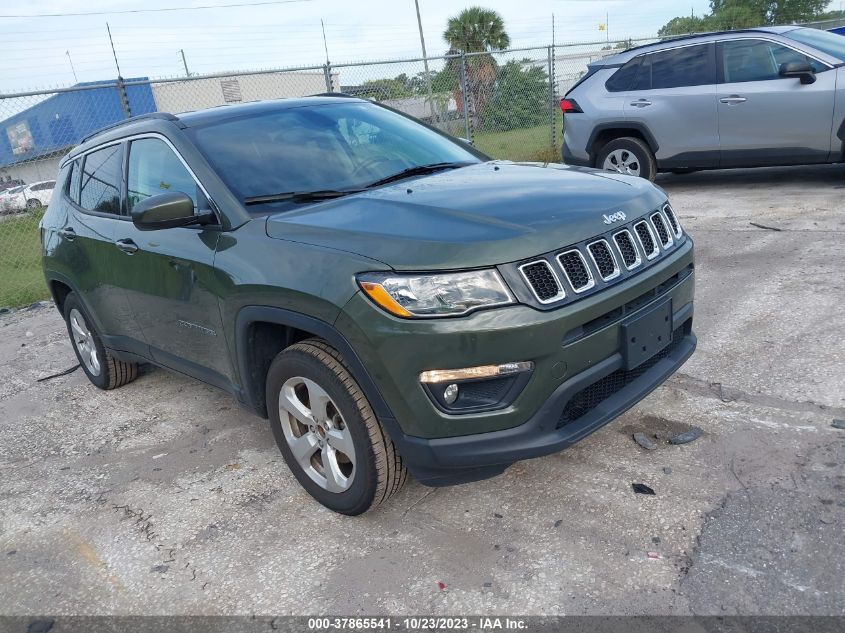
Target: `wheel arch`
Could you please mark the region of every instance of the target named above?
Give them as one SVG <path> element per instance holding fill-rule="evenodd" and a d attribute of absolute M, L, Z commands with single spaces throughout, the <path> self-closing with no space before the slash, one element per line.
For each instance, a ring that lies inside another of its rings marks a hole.
<path fill-rule="evenodd" d="M 235 348 L 242 393 L 246 404 L 262 417 L 267 418 L 265 383 L 270 363 L 282 350 L 306 338 L 319 337 L 336 349 L 343 357 L 347 369 L 361 388 L 379 420 L 394 437 L 398 428 L 393 415 L 372 378 L 352 346 L 332 324 L 312 316 L 281 308 L 265 306 L 245 306 L 238 312 L 235 325 Z"/>
<path fill-rule="evenodd" d="M 591 163 L 594 165 L 599 152 L 603 146 L 614 139 L 631 136 L 643 140 L 648 146 L 655 158 L 659 147 L 654 136 L 647 126 L 641 123 L 629 121 L 614 122 L 599 124 L 593 130 L 588 141 L 586 149 L 590 157 Z"/>

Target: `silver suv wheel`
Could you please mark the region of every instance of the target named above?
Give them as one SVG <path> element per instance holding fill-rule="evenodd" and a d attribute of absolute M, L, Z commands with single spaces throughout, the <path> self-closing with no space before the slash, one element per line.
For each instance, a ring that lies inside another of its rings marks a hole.
<path fill-rule="evenodd" d="M 73 343 L 77 350 L 80 358 L 88 371 L 94 376 L 99 376 L 101 370 L 101 366 L 96 347 L 92 334 L 82 314 L 76 309 L 72 309 L 69 313 L 69 320 Z"/>
<path fill-rule="evenodd" d="M 347 490 L 352 484 L 355 474 L 356 454 L 351 434 L 336 404 L 325 390 L 312 380 L 298 376 L 289 379 L 283 384 L 279 398 L 279 415 L 283 434 L 295 459 L 308 477 L 326 491 L 338 493 Z"/>
<path fill-rule="evenodd" d="M 637 157 L 630 151 L 623 149 L 616 149 L 609 153 L 605 159 L 602 168 L 605 170 L 635 176 L 640 176 L 641 172 L 640 163 Z"/>

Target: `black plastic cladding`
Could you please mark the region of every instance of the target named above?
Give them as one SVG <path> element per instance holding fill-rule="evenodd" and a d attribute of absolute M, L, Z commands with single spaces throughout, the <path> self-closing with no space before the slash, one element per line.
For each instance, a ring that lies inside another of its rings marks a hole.
<path fill-rule="evenodd" d="M 670 234 L 671 244 L 660 244 L 659 229 L 654 226 L 651 216 L 662 211 L 663 205 L 657 209 L 624 224 L 613 225 L 608 231 L 572 245 L 566 246 L 538 256 L 511 264 L 500 266 L 500 270 L 521 301 L 541 310 L 551 310 L 571 303 L 583 297 L 592 295 L 608 286 L 621 282 L 649 268 L 677 249 L 686 242 L 686 234 L 682 233 L 680 237 Z M 566 294 L 558 300 L 545 303 L 538 301 L 525 276 L 519 272 L 519 267 L 539 260 L 545 260 L 554 271 Z M 565 275 L 558 256 L 572 250 L 579 250 L 595 282 L 592 287 L 577 293 Z M 588 245 L 602 239 L 606 241 L 616 257 L 619 274 L 611 279 L 605 281 L 590 256 Z M 627 257 L 625 252 L 612 237 L 625 229 L 629 231 L 633 247 L 639 255 L 641 263 L 632 269 L 628 270 L 634 259 L 630 253 Z M 650 246 L 658 248 L 658 255 L 649 261 L 646 256 L 652 252 L 645 249 Z M 644 221 L 651 231 L 637 231 L 634 226 Z M 671 221 L 659 215 L 663 222 L 664 233 L 671 225 Z"/>

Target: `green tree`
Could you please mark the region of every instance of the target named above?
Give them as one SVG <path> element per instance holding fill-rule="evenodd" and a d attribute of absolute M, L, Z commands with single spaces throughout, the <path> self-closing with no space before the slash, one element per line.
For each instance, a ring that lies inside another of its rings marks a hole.
<path fill-rule="evenodd" d="M 483 128 L 488 130 L 502 131 L 533 126 L 548 122 L 550 105 L 549 99 L 549 78 L 545 69 L 528 59 L 520 61 L 512 60 L 499 67 L 494 87 L 490 97 L 486 104 L 483 119 Z"/>
<path fill-rule="evenodd" d="M 824 11 L 829 3 L 828 0 L 711 0 L 710 5 L 711 12 L 703 17 L 685 16 L 673 18 L 659 30 L 658 36 L 665 37 L 695 32 L 738 29 L 764 25 L 788 24 L 816 20 L 825 15 Z"/>

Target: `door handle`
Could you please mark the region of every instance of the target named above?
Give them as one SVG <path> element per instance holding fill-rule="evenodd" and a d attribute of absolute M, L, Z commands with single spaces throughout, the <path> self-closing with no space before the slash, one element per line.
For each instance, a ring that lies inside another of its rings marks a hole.
<path fill-rule="evenodd" d="M 114 243 L 116 247 L 125 253 L 129 254 L 133 254 L 139 250 L 139 247 L 132 240 L 127 238 L 115 241 Z"/>
<path fill-rule="evenodd" d="M 76 233 L 72 227 L 67 227 L 58 231 L 60 235 L 64 238 L 69 241 L 73 241 L 76 237 Z"/>
<path fill-rule="evenodd" d="M 725 104 L 732 105 L 742 103 L 746 101 L 747 99 L 743 97 L 737 95 L 733 95 L 728 97 L 724 97 L 720 99 L 720 102 Z"/>
<path fill-rule="evenodd" d="M 646 99 L 638 99 L 638 100 L 631 102 L 630 105 L 637 107 L 646 107 L 652 105 L 652 102 Z"/>

